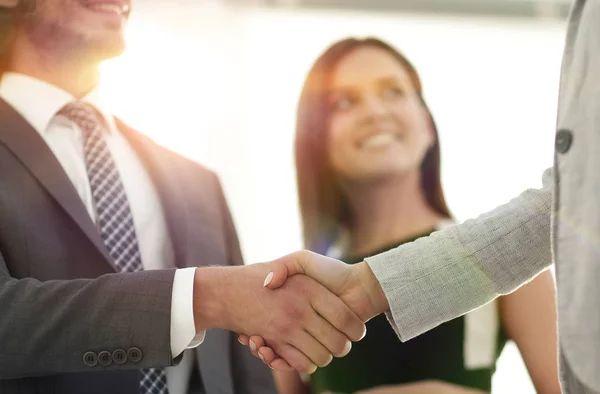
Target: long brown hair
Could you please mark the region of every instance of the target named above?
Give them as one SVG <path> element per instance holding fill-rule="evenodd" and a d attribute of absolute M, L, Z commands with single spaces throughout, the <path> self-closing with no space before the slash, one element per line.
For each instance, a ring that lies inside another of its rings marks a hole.
<path fill-rule="evenodd" d="M 436 212 L 445 217 L 450 218 L 450 213 L 446 203 L 441 183 L 440 148 L 437 130 L 430 112 L 423 99 L 421 82 L 416 70 L 406 57 L 389 45 L 375 38 L 359 39 L 349 38 L 338 42 L 326 50 L 317 60 L 308 74 L 298 104 L 295 144 L 296 166 L 299 200 L 303 229 L 303 239 L 305 248 L 322 253 L 336 240 L 341 229 L 350 225 L 350 208 L 339 187 L 332 169 L 329 164 L 327 148 L 328 125 L 332 110 L 328 98 L 328 89 L 334 69 L 342 59 L 357 48 L 368 46 L 383 49 L 396 58 L 409 74 L 414 87 L 429 115 L 435 135 L 435 142 L 427 152 L 421 165 L 421 185 L 428 203 Z"/>

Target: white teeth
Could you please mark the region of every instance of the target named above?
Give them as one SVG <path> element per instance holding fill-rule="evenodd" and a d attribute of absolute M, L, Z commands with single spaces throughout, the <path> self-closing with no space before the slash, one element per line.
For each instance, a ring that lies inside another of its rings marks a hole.
<path fill-rule="evenodd" d="M 97 4 L 90 5 L 92 9 L 109 12 L 112 12 L 120 15 L 126 13 L 130 7 L 126 5 L 121 5 L 106 3 L 97 3 Z"/>
<path fill-rule="evenodd" d="M 362 142 L 362 147 L 367 148 L 377 148 L 385 146 L 396 141 L 397 137 L 392 133 L 377 133 Z"/>

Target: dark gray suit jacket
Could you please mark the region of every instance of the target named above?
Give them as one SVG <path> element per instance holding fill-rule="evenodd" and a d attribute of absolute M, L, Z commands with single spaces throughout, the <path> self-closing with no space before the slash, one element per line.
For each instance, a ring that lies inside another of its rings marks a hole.
<path fill-rule="evenodd" d="M 0 393 L 133 394 L 138 392 L 138 369 L 155 366 L 170 366 L 176 364 L 170 352 L 170 308 L 174 270 L 161 270 L 127 274 L 116 274 L 98 232 L 68 177 L 42 138 L 13 108 L 0 99 Z M 160 146 L 118 121 L 119 128 L 142 160 L 156 187 L 164 209 L 178 268 L 205 265 L 240 265 L 242 260 L 234 225 L 216 174 Z M 201 374 L 207 393 L 270 393 L 275 391 L 270 371 L 237 342 L 235 333 L 220 330 L 208 331 L 205 342 L 196 350 Z M 93 354 L 107 356 L 94 361 Z"/>

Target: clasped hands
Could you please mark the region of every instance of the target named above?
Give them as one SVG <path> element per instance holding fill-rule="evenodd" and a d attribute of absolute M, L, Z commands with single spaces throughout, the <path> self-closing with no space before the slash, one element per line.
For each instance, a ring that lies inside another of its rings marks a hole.
<path fill-rule="evenodd" d="M 388 310 L 387 300 L 376 278 L 365 262 L 351 265 L 307 251 L 300 251 L 268 263 L 261 263 L 238 267 L 209 267 L 196 270 L 194 288 L 194 315 L 196 331 L 213 328 L 222 328 L 245 334 L 240 336 L 240 342 L 250 346 L 252 353 L 272 368 L 284 371 L 292 369 L 305 374 L 313 373 L 317 367 L 327 366 L 334 357 L 342 357 L 350 353 L 351 343 L 361 340 L 367 332 L 364 323 L 373 317 Z"/>

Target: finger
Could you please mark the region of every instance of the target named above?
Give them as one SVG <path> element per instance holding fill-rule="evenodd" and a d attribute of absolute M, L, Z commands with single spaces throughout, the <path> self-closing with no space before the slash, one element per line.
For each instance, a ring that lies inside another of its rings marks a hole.
<path fill-rule="evenodd" d="M 288 277 L 293 275 L 299 273 L 297 267 L 293 269 L 288 268 L 288 265 L 293 265 L 294 261 L 287 262 L 284 258 L 277 260 L 270 265 L 271 271 L 267 275 L 264 283 L 264 287 L 271 289 L 275 289 L 280 287 L 284 284 Z"/>
<path fill-rule="evenodd" d="M 259 337 L 254 336 L 249 339 L 249 347 L 251 352 L 255 357 L 259 357 L 258 350 L 261 347 L 265 345 L 265 344 L 264 340 L 260 337 Z"/>
<path fill-rule="evenodd" d="M 249 340 L 250 346 L 252 350 L 251 351 L 254 356 L 259 358 L 261 357 L 258 351 L 259 348 L 266 346 L 266 344 L 263 338 L 259 336 L 251 336 Z"/>
<path fill-rule="evenodd" d="M 252 336 L 248 339 L 251 341 L 255 344 L 256 348 L 259 349 L 262 347 L 266 346 L 266 342 L 265 341 L 262 337 L 258 336 Z"/>
<path fill-rule="evenodd" d="M 240 334 L 238 337 L 238 342 L 245 346 L 249 346 L 249 342 L 250 338 L 246 335 L 244 334 Z"/>
<path fill-rule="evenodd" d="M 288 363 L 277 355 L 273 349 L 267 346 L 262 346 L 264 347 L 259 347 L 258 352 L 259 356 L 263 362 L 271 368 L 280 371 L 284 372 L 288 372 L 295 371 Z"/>
<path fill-rule="evenodd" d="M 301 331 L 297 334 L 295 334 L 289 343 L 308 357 L 314 365 L 321 367 L 327 366 L 332 360 L 333 356 L 325 346 L 306 331 Z M 289 361 L 285 355 L 276 350 L 277 354 Z M 316 313 L 315 318 L 313 321 L 317 319 Z M 311 324 L 315 324 L 312 321 Z"/>
<path fill-rule="evenodd" d="M 270 347 L 266 346 L 259 348 L 258 353 L 265 364 L 270 365 L 275 359 L 279 358 L 277 354 Z"/>
<path fill-rule="evenodd" d="M 300 373 L 307 374 L 313 374 L 317 367 L 306 355 L 292 345 L 285 344 L 274 346 L 273 349 L 280 357 L 279 359 L 275 359 L 271 364 L 271 368 L 278 369 L 284 365 L 280 360 L 284 361 L 286 363 L 292 368 Z"/>
<path fill-rule="evenodd" d="M 266 345 L 262 345 L 264 346 L 259 346 L 258 351 L 259 358 L 267 365 L 272 369 L 276 369 L 283 372 L 295 371 L 286 361 L 282 359 L 276 354 L 274 350 Z M 250 338 L 258 344 L 262 339 L 261 337 L 254 337 L 254 336 Z"/>
<path fill-rule="evenodd" d="M 271 368 L 278 371 L 285 372 L 297 371 L 287 363 L 284 359 L 280 358 L 276 358 L 269 366 Z"/>
<path fill-rule="evenodd" d="M 337 331 L 344 334 L 347 338 L 355 342 L 360 341 L 364 336 L 366 332 L 366 327 L 361 318 L 352 311 L 343 301 L 333 294 L 326 291 L 321 291 L 316 293 L 315 297 L 311 300 L 311 304 L 314 310 L 332 326 Z M 345 348 L 349 345 L 340 343 L 339 339 L 335 342 L 328 342 L 328 344 L 336 347 L 332 348 L 328 347 L 334 355 L 340 354 L 344 350 L 351 350 Z M 320 336 L 315 337 L 324 344 L 321 340 L 323 338 L 329 338 L 328 334 L 334 335 L 329 332 L 322 332 Z M 341 356 L 348 354 L 346 353 Z"/>
<path fill-rule="evenodd" d="M 244 334 L 240 334 L 238 338 L 238 340 L 242 345 L 247 346 L 252 355 L 256 357 L 259 357 L 257 350 L 256 349 L 260 346 L 256 346 L 256 344 L 255 343 L 251 344 L 251 338 Z"/>
<path fill-rule="evenodd" d="M 344 357 L 350 352 L 352 345 L 350 340 L 342 333 L 321 316 L 317 316 L 315 323 L 307 327 L 307 331 L 318 341 L 326 347 L 330 353 L 336 357 Z"/>

